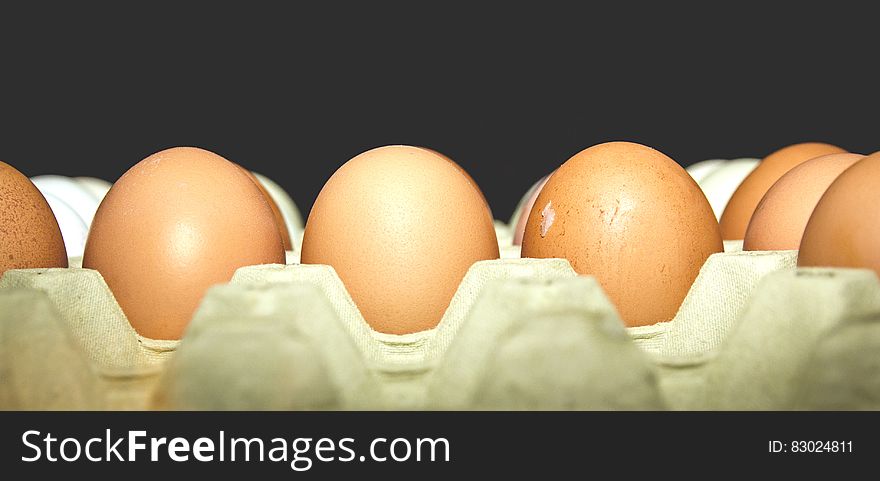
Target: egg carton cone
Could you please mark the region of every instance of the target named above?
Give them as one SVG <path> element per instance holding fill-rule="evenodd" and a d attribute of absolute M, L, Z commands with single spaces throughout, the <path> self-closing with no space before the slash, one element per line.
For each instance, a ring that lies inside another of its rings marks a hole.
<path fill-rule="evenodd" d="M 845 327 L 849 320 L 880 314 L 880 282 L 871 270 L 810 268 L 775 272 L 766 276 L 761 282 L 745 311 L 717 351 L 705 365 L 706 395 L 704 408 L 716 410 L 788 410 L 798 406 L 798 393 L 805 390 L 804 383 L 815 383 L 815 372 L 809 372 L 811 356 L 825 356 L 835 348 L 834 331 Z M 830 338 L 833 342 L 822 350 L 822 342 Z M 871 375 L 876 382 L 876 370 Z M 865 382 L 864 378 L 853 381 Z"/>
<path fill-rule="evenodd" d="M 499 253 L 501 259 L 514 259 L 521 258 L 521 246 L 517 245 L 510 245 L 508 246 L 504 246 L 500 248 Z"/>
<path fill-rule="evenodd" d="M 0 289 L 0 410 L 94 410 L 104 408 L 102 388 L 89 362 L 63 322 L 59 313 L 46 294 L 38 290 L 22 288 Z"/>
<path fill-rule="evenodd" d="M 379 386 L 364 357 L 339 319 L 329 300 L 317 285 L 308 282 L 259 285 L 220 285 L 209 290 L 187 330 L 175 356 L 170 360 L 152 398 L 151 407 L 155 409 L 196 410 L 323 410 L 374 409 L 382 406 Z"/>
<path fill-rule="evenodd" d="M 701 268 L 695 280 L 673 319 L 667 322 L 660 322 L 652 325 L 632 327 L 627 330 L 641 348 L 657 356 L 674 357 L 696 355 L 708 352 L 720 345 L 730 329 L 737 321 L 762 278 L 772 272 L 795 268 L 797 260 L 797 251 L 756 251 L 752 252 L 725 252 L 711 255 Z"/>
<path fill-rule="evenodd" d="M 457 410 L 662 410 L 664 405 L 649 358 L 632 342 L 615 310 L 593 277 L 557 277 L 548 279 L 518 278 L 491 281 L 483 290 L 448 348 L 429 350 L 426 362 L 436 365 L 426 380 L 425 406 L 430 409 Z"/>
<path fill-rule="evenodd" d="M 0 280 L 0 290 L 11 288 L 24 288 L 43 292 L 60 315 L 60 320 L 97 375 L 104 388 L 106 409 L 145 409 L 149 392 L 157 379 L 163 365 L 172 354 L 179 341 L 173 340 L 154 340 L 139 335 L 130 324 L 100 273 L 96 270 L 77 268 L 52 268 L 48 269 L 24 269 L 7 271 Z M 17 309 L 23 311 L 31 309 L 31 305 L 21 305 Z"/>
<path fill-rule="evenodd" d="M 798 392 L 793 399 L 795 409 L 818 410 L 880 410 L 880 312 L 866 316 L 854 316 L 846 319 L 826 333 L 812 353 L 800 375 Z"/>
<path fill-rule="evenodd" d="M 727 253 L 742 252 L 743 250 L 743 246 L 744 240 L 723 240 L 723 252 Z"/>
<path fill-rule="evenodd" d="M 477 262 L 468 270 L 436 328 L 411 334 L 395 335 L 374 331 L 363 318 L 341 280 L 332 268 L 326 265 L 268 265 L 239 268 L 230 285 L 255 286 L 304 284 L 316 287 L 322 298 L 332 307 L 335 318 L 333 324 L 340 326 L 359 351 L 378 380 L 385 409 L 417 409 L 425 406 L 425 378 L 431 372 L 432 360 L 439 359 L 451 343 L 461 325 L 471 322 L 491 322 L 491 319 L 469 320 L 476 301 L 484 287 L 489 281 L 524 278 L 542 280 L 576 276 L 570 264 L 562 259 L 507 259 Z M 303 318 L 310 322 L 330 322 L 307 316 Z"/>
<path fill-rule="evenodd" d="M 730 331 L 739 321 L 764 277 L 774 272 L 795 269 L 798 252 L 792 251 L 736 252 L 716 253 L 707 259 L 672 321 L 627 329 L 638 346 L 650 354 L 655 365 L 661 391 L 669 409 L 684 410 L 703 409 L 706 389 L 705 371 L 707 361 L 724 341 Z"/>
<path fill-rule="evenodd" d="M 494 220 L 494 225 L 496 236 L 499 246 L 500 250 L 513 245 L 513 231 L 511 227 L 510 227 L 502 221 L 498 220 Z"/>

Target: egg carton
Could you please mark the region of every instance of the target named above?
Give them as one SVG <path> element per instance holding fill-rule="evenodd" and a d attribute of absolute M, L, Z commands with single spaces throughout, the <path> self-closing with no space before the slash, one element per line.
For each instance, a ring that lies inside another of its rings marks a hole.
<path fill-rule="evenodd" d="M 654 360 L 660 370 L 661 388 L 671 409 L 738 410 L 786 410 L 822 406 L 816 400 L 839 396 L 827 390 L 843 386 L 874 385 L 873 399 L 880 399 L 878 389 L 878 370 L 868 370 L 877 361 L 867 361 L 855 367 L 846 363 L 846 352 L 824 370 L 835 374 L 825 376 L 825 383 L 818 382 L 824 369 L 818 369 L 817 360 L 834 355 L 834 348 L 840 346 L 837 336 L 852 336 L 845 329 L 859 319 L 880 314 L 880 285 L 873 271 L 856 269 L 801 269 L 770 272 L 759 283 L 752 298 L 717 348 L 675 355 L 656 353 Z M 849 394 L 840 395 L 849 399 L 849 408 L 865 408 L 854 392 L 857 388 L 849 388 Z"/>
<path fill-rule="evenodd" d="M 799 375 L 798 389 L 793 397 L 794 409 L 821 410 L 880 410 L 880 319 L 880 314 L 871 313 L 863 316 L 848 317 L 827 330 L 812 351 Z"/>
<path fill-rule="evenodd" d="M 0 281 L 0 323 L 4 354 L 31 348 L 31 355 L 9 354 L 17 359 L 46 358 L 41 362 L 4 362 L 2 406 L 65 409 L 274 409 L 787 409 L 795 406 L 807 366 L 827 331 L 880 310 L 880 285 L 871 271 L 841 269 L 795 270 L 796 251 L 741 252 L 736 243 L 727 243 L 728 251 L 709 257 L 673 321 L 625 329 L 595 279 L 577 275 L 563 259 L 503 259 L 476 263 L 466 275 L 436 329 L 407 335 L 382 334 L 369 328 L 333 268 L 321 265 L 251 266 L 239 269 L 230 283 L 210 289 L 181 341 L 156 341 L 141 337 L 131 328 L 99 273 L 85 268 L 10 270 Z M 28 325 L 38 322 L 50 334 L 11 350 L 9 342 L 27 342 Z M 81 392 L 63 402 L 51 393 Z M 85 362 L 65 361 L 78 354 Z M 27 384 L 28 379 L 37 377 L 45 382 Z"/>
<path fill-rule="evenodd" d="M 261 315 L 284 320 L 299 307 L 311 313 L 298 318 L 303 331 L 321 332 L 315 326 L 333 326 L 346 333 L 356 349 L 346 347 L 343 352 L 357 351 L 376 385 L 374 404 L 353 404 L 359 408 L 414 409 L 658 409 L 665 405 L 666 394 L 656 389 L 668 358 L 714 349 L 735 322 L 759 281 L 767 273 L 795 267 L 795 252 L 759 253 L 737 252 L 733 243 L 732 252 L 714 255 L 706 264 L 675 319 L 667 323 L 618 331 L 628 333 L 623 344 L 615 344 L 615 336 L 584 339 L 585 326 L 608 334 L 607 327 L 596 328 L 609 320 L 620 329 L 621 323 L 613 307 L 593 278 L 577 276 L 566 261 L 559 259 L 506 259 L 476 263 L 466 276 L 436 329 L 405 335 L 388 335 L 371 330 L 332 267 L 319 265 L 257 266 L 238 269 L 229 286 L 217 288 L 206 296 L 202 309 L 216 302 L 227 306 L 213 310 L 219 318 L 232 311 L 234 305 L 272 306 L 280 303 L 286 306 Z M 179 352 L 162 379 L 163 406 L 187 409 L 226 409 L 231 398 L 248 398 L 246 388 L 239 395 L 229 394 L 235 375 L 209 386 L 193 387 L 194 373 L 216 363 L 219 352 L 200 348 L 197 354 L 182 356 L 197 329 L 189 330 Z M 249 325 L 242 311 L 231 315 L 238 335 L 229 335 L 229 342 L 239 342 L 241 325 Z M 224 326 L 201 309 L 192 326 Z M 323 314 L 316 316 L 302 299 L 319 296 Z M 357 355 L 345 354 L 346 360 L 324 362 L 347 370 Z M 365 399 L 360 387 L 339 399 Z M 561 355 L 558 351 L 572 349 L 580 343 L 582 350 Z M 199 402 L 187 398 L 182 392 L 197 393 Z M 232 404 L 237 409 L 253 409 L 253 404 Z M 333 389 L 338 393 L 347 393 L 344 382 Z M 558 329 L 533 328 L 559 322 Z M 260 300 L 236 301 L 236 295 Z M 332 336 L 315 334 L 316 342 Z M 574 365 L 567 368 L 553 364 L 563 362 Z M 285 301 L 285 297 L 297 297 L 299 301 Z M 328 352 L 331 359 L 337 353 L 335 348 Z M 269 386 L 279 383 L 275 380 L 262 383 Z M 715 316 L 709 323 L 701 316 Z M 653 359 L 648 354 L 659 355 L 655 365 Z M 276 409 L 277 405 L 255 406 Z M 279 359 L 277 364 L 291 364 Z"/>
<path fill-rule="evenodd" d="M 323 341 L 327 338 L 348 338 L 360 357 L 363 365 L 371 375 L 375 391 L 373 396 L 339 394 L 342 399 L 373 399 L 368 403 L 343 404 L 349 407 L 394 409 L 457 408 L 459 400 L 450 399 L 451 393 L 464 391 L 472 395 L 482 383 L 474 382 L 466 390 L 467 379 L 484 379 L 491 363 L 454 362 L 468 357 L 474 348 L 456 348 L 452 346 L 496 345 L 516 327 L 551 313 L 568 316 L 573 324 L 590 325 L 612 316 L 612 323 L 646 371 L 646 361 L 627 337 L 619 320 L 594 280 L 577 277 L 567 261 L 559 259 L 508 259 L 478 262 L 468 271 L 437 327 L 427 331 L 404 335 L 383 334 L 370 329 L 332 267 L 323 265 L 256 266 L 239 269 L 228 286 L 214 289 L 206 298 L 176 357 L 169 366 L 160 389 L 160 398 L 177 398 L 176 408 L 215 408 L 218 391 L 230 392 L 231 379 L 195 389 L 203 403 L 194 403 L 173 394 L 190 388 L 196 366 L 211 366 L 218 351 L 203 350 L 201 359 L 184 354 L 199 325 L 214 327 L 224 325 L 222 321 L 202 318 L 212 304 L 237 305 L 237 296 L 257 296 L 260 300 L 251 303 L 273 311 L 276 325 L 299 309 L 306 309 L 308 315 L 294 316 L 302 332 L 322 332 L 313 336 L 317 345 L 326 346 L 326 365 L 339 366 L 342 373 L 352 369 L 352 349 Z M 606 393 L 595 385 L 595 376 L 586 376 L 589 363 L 575 368 L 582 392 Z M 544 389 L 533 391 L 534 408 L 562 408 L 566 405 L 547 399 Z M 544 348 L 543 357 L 548 359 L 554 336 L 534 337 L 536 351 Z M 598 403 L 595 398 L 571 395 L 565 398 L 579 400 L 584 408 L 612 408 Z M 511 397 L 506 401 L 487 404 L 497 408 L 514 408 L 504 402 L 522 401 L 528 397 Z M 230 316 L 235 326 L 250 325 L 238 312 Z M 593 343 L 602 343 L 606 329 L 592 334 Z M 342 333 L 329 337 L 322 330 L 331 326 Z M 322 306 L 322 314 L 316 314 L 307 299 Z M 230 308 L 211 309 L 220 317 L 226 316 Z M 340 383 L 335 392 L 345 393 L 349 383 Z M 592 308 L 597 304 L 603 307 L 600 317 Z M 455 373 L 447 379 L 438 374 L 448 371 Z M 613 376 L 612 384 L 621 381 L 621 376 Z M 595 302 L 594 295 L 602 296 L 603 302 Z M 481 404 L 473 402 L 467 405 L 476 409 Z M 562 340 L 570 336 L 559 331 Z M 564 281 L 578 280 L 571 286 Z"/>
<path fill-rule="evenodd" d="M 91 269 L 73 268 L 8 270 L 0 280 L 0 293 L 5 294 L 19 290 L 29 291 L 34 304 L 21 304 L 0 312 L 0 322 L 8 329 L 26 329 L 14 326 L 14 316 L 24 315 L 44 303 L 50 304 L 55 310 L 41 312 L 46 319 L 43 325 L 65 334 L 58 333 L 48 339 L 58 345 L 36 344 L 31 347 L 37 356 L 54 356 L 55 351 L 78 350 L 86 360 L 87 371 L 75 375 L 79 378 L 91 376 L 96 387 L 97 397 L 84 405 L 76 398 L 68 400 L 67 409 L 87 409 L 96 408 L 113 410 L 144 409 L 146 400 L 161 372 L 163 364 L 173 353 L 179 342 L 175 340 L 154 340 L 139 335 L 130 324 L 99 272 Z M 55 371 L 49 371 L 42 376 L 55 379 Z M 20 335 L 27 336 L 27 330 Z"/>

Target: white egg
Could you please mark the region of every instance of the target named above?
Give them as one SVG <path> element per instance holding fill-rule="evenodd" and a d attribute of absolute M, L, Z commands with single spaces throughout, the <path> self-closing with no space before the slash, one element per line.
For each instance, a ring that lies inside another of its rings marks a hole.
<path fill-rule="evenodd" d="M 75 177 L 74 180 L 87 191 L 93 195 L 96 199 L 100 203 L 113 184 L 111 183 L 99 178 L 91 177 Z"/>
<path fill-rule="evenodd" d="M 301 239 L 304 226 L 302 217 L 296 205 L 286 191 L 273 181 L 261 174 L 254 172 L 253 173 L 263 185 L 277 205 L 287 226 L 292 241 L 297 243 L 297 239 Z M 301 245 L 300 241 L 296 246 L 297 251 Z"/>
<path fill-rule="evenodd" d="M 749 158 L 742 158 L 727 161 L 704 178 L 699 184 L 707 198 L 715 214 L 717 219 L 719 219 L 731 197 L 740 184 L 751 171 L 755 169 L 760 161 L 759 159 Z"/>
<path fill-rule="evenodd" d="M 82 220 L 89 226 L 100 203 L 93 195 L 77 182 L 70 178 L 56 175 L 42 175 L 33 177 L 30 179 L 45 196 L 48 193 L 62 200 L 77 212 Z"/>
<path fill-rule="evenodd" d="M 50 192 L 43 192 L 43 195 L 53 212 L 59 225 L 67 254 L 69 258 L 82 256 L 88 233 L 88 227 L 84 221 L 77 212 L 61 199 Z"/>
<path fill-rule="evenodd" d="M 523 209 L 527 202 L 528 202 L 532 195 L 538 188 L 544 179 L 543 177 L 535 182 L 525 193 L 517 204 L 508 224 L 510 229 L 514 229 L 519 221 L 520 216 L 523 214 Z"/>
<path fill-rule="evenodd" d="M 685 169 L 698 184 L 708 175 L 723 164 L 726 161 L 722 159 L 711 159 L 694 163 L 686 167 Z"/>

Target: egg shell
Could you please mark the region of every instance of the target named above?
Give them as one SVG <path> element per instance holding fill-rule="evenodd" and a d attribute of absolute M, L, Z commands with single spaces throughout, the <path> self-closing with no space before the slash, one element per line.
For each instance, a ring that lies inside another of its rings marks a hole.
<path fill-rule="evenodd" d="M 485 195 L 482 191 L 478 184 L 468 171 L 450 157 L 436 150 L 426 147 L 419 147 L 439 156 L 450 162 L 452 166 L 459 170 L 461 174 L 465 176 L 468 181 L 479 194 L 485 203 L 491 219 L 494 221 L 494 215 L 492 214 L 491 207 Z"/>
<path fill-rule="evenodd" d="M 858 154 L 843 153 L 821 156 L 807 161 L 795 167 L 784 175 L 770 188 L 756 208 L 745 235 L 743 249 L 748 251 L 769 250 L 794 250 L 798 249 L 806 225 L 817 203 L 830 184 L 845 170 L 865 156 Z"/>
<path fill-rule="evenodd" d="M 402 334 L 427 330 L 436 326 L 468 268 L 477 261 L 499 258 L 499 249 L 492 220 L 487 205 L 477 189 L 450 160 L 426 149 L 408 146 L 387 146 L 370 150 L 355 157 L 338 169 L 322 188 L 308 217 L 303 240 L 301 260 L 303 264 L 327 264 L 335 269 L 364 318 L 374 330 L 385 333 Z"/>
<path fill-rule="evenodd" d="M 729 200 L 742 181 L 756 168 L 761 160 L 752 158 L 729 159 L 702 179 L 698 184 L 708 200 L 717 220 L 720 218 Z"/>
<path fill-rule="evenodd" d="M 717 222 L 706 199 L 693 179 L 674 161 L 660 152 L 642 145 L 626 142 L 610 142 L 591 147 L 573 156 L 554 173 L 543 187 L 529 216 L 523 241 L 522 256 L 544 258 L 558 257 L 568 259 L 579 274 L 595 276 L 614 304 L 625 323 L 630 326 L 648 325 L 672 319 L 706 259 L 712 254 L 723 250 Z"/>
<path fill-rule="evenodd" d="M 50 193 L 45 193 L 44 196 L 57 220 L 62 236 L 67 254 L 70 258 L 83 256 L 83 254 L 89 228 L 76 211 L 60 199 Z"/>
<path fill-rule="evenodd" d="M 262 185 L 271 196 L 281 212 L 288 229 L 290 238 L 294 246 L 298 246 L 298 240 L 301 239 L 304 224 L 302 216 L 299 210 L 290 196 L 282 187 L 264 175 L 256 172 L 252 172 L 260 181 Z"/>
<path fill-rule="evenodd" d="M 239 166 L 242 170 L 255 184 L 259 188 L 265 199 L 271 208 L 276 221 L 285 251 L 293 250 L 293 247 L 288 227 L 281 211 L 271 195 L 260 180 L 250 171 Z"/>
<path fill-rule="evenodd" d="M 104 197 L 111 187 L 111 183 L 103 179 L 92 177 L 87 177 L 84 176 L 80 177 L 75 177 L 74 180 L 78 183 L 96 199 L 99 203 Z"/>
<path fill-rule="evenodd" d="M 880 276 L 880 191 L 877 180 L 880 176 L 880 151 L 864 158 L 847 169 L 834 180 L 819 200 L 807 224 L 801 241 L 798 262 L 798 266 L 864 268 L 872 269 Z"/>
<path fill-rule="evenodd" d="M 710 159 L 697 162 L 690 165 L 685 168 L 686 171 L 699 185 L 701 180 L 725 163 L 725 160 L 721 159 Z"/>
<path fill-rule="evenodd" d="M 550 176 L 548 175 L 542 178 L 532 186 L 527 194 L 527 197 L 520 207 L 521 211 L 518 216 L 517 221 L 514 227 L 513 245 L 521 246 L 527 220 L 537 198 Z"/>
<path fill-rule="evenodd" d="M 97 212 L 89 234 L 82 267 L 99 270 L 131 324 L 140 335 L 154 339 L 176 339 L 180 338 L 207 288 L 215 284 L 228 282 L 238 267 L 258 264 L 285 263 L 285 254 L 277 225 L 271 209 L 257 186 L 239 167 L 216 154 L 198 148 L 178 147 L 153 154 L 129 169 L 111 188 Z"/>
<path fill-rule="evenodd" d="M 49 193 L 60 199 L 76 211 L 86 224 L 90 225 L 100 202 L 93 194 L 84 188 L 81 184 L 70 178 L 57 175 L 40 175 L 32 178 L 33 183 L 45 194 Z"/>
<path fill-rule="evenodd" d="M 720 219 L 722 237 L 726 240 L 734 240 L 743 239 L 749 222 L 754 211 L 761 199 L 775 182 L 787 172 L 796 166 L 808 160 L 819 156 L 837 153 L 845 153 L 845 149 L 825 143 L 809 142 L 791 145 L 776 151 L 764 158 L 756 168 L 743 180 L 729 200 Z"/>
<path fill-rule="evenodd" d="M 68 261 L 63 239 L 58 223 L 47 201 L 34 184 L 25 176 L 13 167 L 0 160 L 0 276 L 10 269 L 68 267 Z"/>

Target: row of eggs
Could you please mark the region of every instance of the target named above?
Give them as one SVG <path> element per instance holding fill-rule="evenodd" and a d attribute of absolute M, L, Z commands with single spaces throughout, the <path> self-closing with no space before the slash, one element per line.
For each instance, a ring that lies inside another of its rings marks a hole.
<path fill-rule="evenodd" d="M 684 169 L 660 151 L 630 142 L 608 142 L 580 151 L 527 191 L 514 216 L 514 242 L 522 245 L 522 257 L 566 258 L 578 273 L 596 276 L 628 326 L 671 320 L 707 257 L 722 250 L 722 239 L 744 239 L 744 249 L 800 249 L 800 264 L 877 268 L 877 238 L 864 220 L 877 205 L 870 181 L 880 167 L 880 156 L 862 156 L 822 143 L 795 144 L 759 160 L 707 161 Z M 180 146 L 159 152 L 136 164 L 111 186 L 92 179 L 41 176 L 30 180 L 0 161 L 0 274 L 10 268 L 67 267 L 67 256 L 83 255 L 83 267 L 99 270 L 134 328 L 143 336 L 156 339 L 178 339 L 209 285 L 227 282 L 239 266 L 285 262 L 299 213 L 281 210 L 292 203 L 276 201 L 280 187 L 209 151 Z M 326 183 L 315 202 L 302 233 L 301 263 L 332 265 L 372 329 L 396 335 L 435 327 L 467 269 L 475 262 L 500 257 L 490 207 L 475 181 L 451 159 L 425 147 L 385 146 L 362 153 L 341 166 Z M 69 227 L 70 219 L 80 219 L 81 225 Z M 79 217 L 60 213 L 72 209 Z"/>

